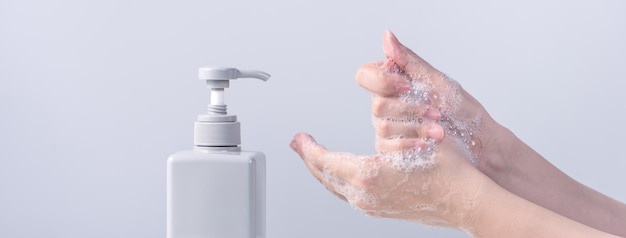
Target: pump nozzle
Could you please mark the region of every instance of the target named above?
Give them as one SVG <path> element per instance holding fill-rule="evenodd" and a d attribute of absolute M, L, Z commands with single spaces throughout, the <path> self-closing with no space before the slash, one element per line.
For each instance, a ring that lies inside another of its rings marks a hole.
<path fill-rule="evenodd" d="M 194 145 L 204 147 L 238 147 L 241 143 L 240 128 L 240 124 L 237 120 L 236 115 L 227 115 L 226 106 L 224 102 L 224 89 L 229 87 L 229 80 L 240 78 L 256 78 L 265 81 L 269 79 L 270 75 L 264 72 L 255 70 L 239 70 L 235 68 L 222 68 L 200 67 L 198 73 L 200 79 L 206 81 L 207 87 L 211 89 L 211 100 L 208 109 L 208 114 L 202 115 L 198 115 L 197 120 L 194 125 Z"/>
<path fill-rule="evenodd" d="M 269 80 L 270 74 L 256 70 L 239 70 L 235 68 L 221 68 L 201 67 L 199 70 L 199 79 L 206 80 L 207 87 L 211 88 L 211 100 L 208 109 L 210 114 L 226 115 L 226 106 L 224 102 L 224 88 L 229 88 L 229 80 L 240 78 L 256 78 L 265 81 Z"/>

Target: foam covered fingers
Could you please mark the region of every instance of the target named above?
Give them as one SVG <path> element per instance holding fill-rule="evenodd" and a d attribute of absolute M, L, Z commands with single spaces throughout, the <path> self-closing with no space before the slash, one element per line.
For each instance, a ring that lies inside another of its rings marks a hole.
<path fill-rule="evenodd" d="M 350 186 L 361 173 L 360 161 L 369 158 L 366 156 L 357 156 L 353 154 L 340 152 L 332 152 L 320 145 L 309 135 L 303 133 L 299 133 L 294 138 L 290 145 L 293 150 L 297 152 L 304 161 L 307 167 L 314 176 L 332 192 L 341 196 L 339 197 L 350 199 L 350 195 L 345 193 L 346 186 Z"/>
<path fill-rule="evenodd" d="M 294 138 L 290 145 L 294 151 L 295 151 L 308 163 L 314 166 L 315 169 L 324 172 L 326 169 L 344 179 L 352 177 L 356 169 L 351 160 L 354 160 L 357 156 L 348 153 L 336 152 L 331 152 L 321 145 L 318 144 L 312 136 L 302 133 L 298 133 Z"/>
<path fill-rule="evenodd" d="M 394 97 L 409 90 L 411 86 L 407 80 L 402 75 L 391 73 L 383 69 L 383 63 L 379 62 L 362 65 L 362 67 L 358 69 L 355 78 L 358 84 L 373 94 L 385 97 Z"/>
<path fill-rule="evenodd" d="M 431 121 L 424 121 L 420 118 L 409 117 L 411 118 L 394 119 L 386 118 L 381 119 L 379 118 L 373 118 L 373 120 L 377 138 L 432 138 L 440 141 L 443 137 L 443 128 L 439 125 Z"/>
<path fill-rule="evenodd" d="M 430 140 L 434 142 L 439 142 L 443 140 L 445 136 L 445 132 L 444 128 L 437 124 L 433 123 L 426 123 L 428 124 L 423 124 L 412 129 L 412 131 L 415 131 L 415 136 L 408 137 L 406 133 L 401 136 L 397 135 L 388 137 L 377 137 L 376 147 L 377 151 L 382 152 L 402 151 L 411 150 L 415 149 L 422 148 L 426 145 L 425 141 Z"/>
<path fill-rule="evenodd" d="M 415 138 L 419 137 L 418 130 L 418 123 L 415 118 L 408 118 L 403 121 L 399 121 L 388 119 L 382 119 L 374 118 L 374 125 L 377 138 Z"/>
<path fill-rule="evenodd" d="M 427 141 L 423 138 L 397 139 L 380 139 L 380 138 L 376 140 L 376 150 L 381 153 L 391 153 L 401 151 L 406 151 L 424 148 L 427 146 Z"/>
<path fill-rule="evenodd" d="M 432 121 L 437 121 L 441 119 L 441 113 L 437 109 L 433 108 L 428 105 L 420 103 L 409 103 L 402 100 L 396 97 L 391 98 L 387 97 L 380 97 L 374 96 L 372 99 L 372 113 L 374 117 L 381 118 L 395 118 L 418 117 L 423 117 Z"/>

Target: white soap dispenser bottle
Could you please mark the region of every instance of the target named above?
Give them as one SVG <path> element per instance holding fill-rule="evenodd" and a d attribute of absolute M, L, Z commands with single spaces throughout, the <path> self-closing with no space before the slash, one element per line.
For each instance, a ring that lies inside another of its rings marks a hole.
<path fill-rule="evenodd" d="M 230 80 L 241 78 L 256 78 L 266 81 L 271 75 L 260 71 L 246 71 L 233 68 L 212 68 L 204 67 L 199 69 L 199 78 L 206 81 L 207 85 L 211 90 L 211 98 L 207 114 L 198 116 L 194 128 L 194 150 L 177 152 L 169 157 L 167 161 L 167 220 L 166 233 L 168 238 L 265 238 L 265 154 L 258 152 L 242 151 L 240 144 L 240 125 L 235 115 L 227 115 L 224 99 L 224 88 L 228 88 Z"/>

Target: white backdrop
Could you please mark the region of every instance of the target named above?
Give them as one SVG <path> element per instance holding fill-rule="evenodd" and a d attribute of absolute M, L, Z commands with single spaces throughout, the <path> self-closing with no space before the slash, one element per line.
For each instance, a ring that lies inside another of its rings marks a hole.
<path fill-rule="evenodd" d="M 572 177 L 619 200 L 626 202 L 624 146 L 626 98 L 626 2 L 618 0 L 574 1 L 324 1 L 156 1 L 132 0 L 86 1 L 0 0 L 0 219 L 0 237 L 165 237 L 165 160 L 172 152 L 191 148 L 193 120 L 205 109 L 209 92 L 196 77 L 198 66 L 215 65 L 264 70 L 274 75 L 267 83 L 245 80 L 233 82 L 225 97 L 230 111 L 240 117 L 244 149 L 265 152 L 268 158 L 267 237 L 397 237 L 466 237 L 460 232 L 391 220 L 368 218 L 328 193 L 310 174 L 288 145 L 294 133 L 307 130 L 330 149 L 360 153 L 373 153 L 374 138 L 370 118 L 370 97 L 352 79 L 359 65 L 382 58 L 381 41 L 384 29 L 392 29 L 400 40 L 459 82 L 482 103 L 494 117 Z"/>

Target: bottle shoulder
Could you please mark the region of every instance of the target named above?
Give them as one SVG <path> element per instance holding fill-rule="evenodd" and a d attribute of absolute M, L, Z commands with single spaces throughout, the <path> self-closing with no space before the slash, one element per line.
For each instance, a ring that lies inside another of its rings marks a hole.
<path fill-rule="evenodd" d="M 242 160 L 246 161 L 253 160 L 257 161 L 260 160 L 265 160 L 265 156 L 263 153 L 254 151 L 231 151 L 201 150 L 193 149 L 191 150 L 186 150 L 177 152 L 169 156 L 168 162 L 181 161 L 213 160 L 219 160 L 223 159 L 232 160 Z"/>

